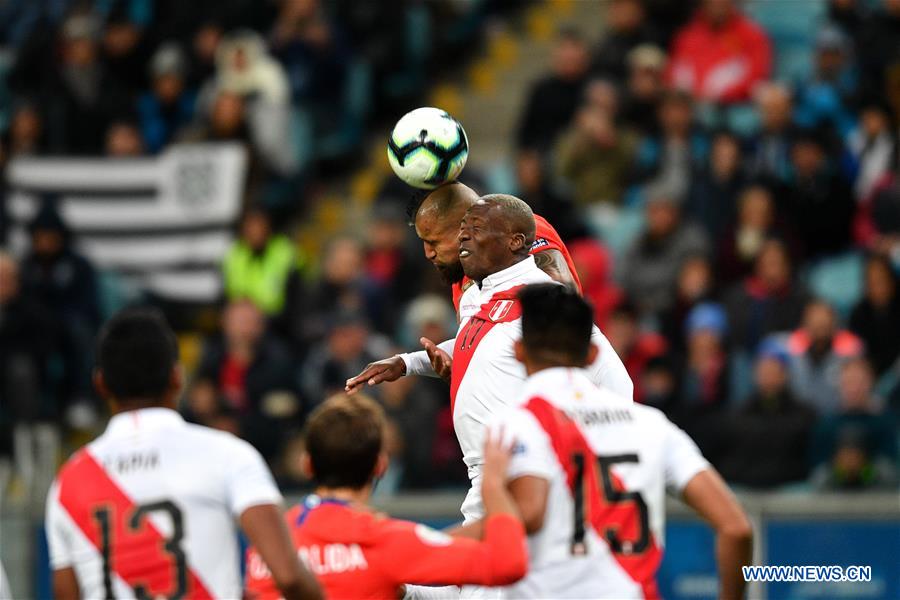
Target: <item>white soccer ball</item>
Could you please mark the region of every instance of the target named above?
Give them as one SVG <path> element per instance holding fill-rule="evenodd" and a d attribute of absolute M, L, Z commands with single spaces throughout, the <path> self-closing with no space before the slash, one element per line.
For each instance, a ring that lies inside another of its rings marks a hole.
<path fill-rule="evenodd" d="M 390 164 L 394 172 L 401 180 L 414 187 L 422 189 L 433 189 L 444 183 L 455 180 L 464 168 L 468 154 L 468 141 L 462 125 L 444 110 L 430 107 L 424 107 L 413 110 L 405 115 L 396 123 L 388 143 L 387 151 Z"/>

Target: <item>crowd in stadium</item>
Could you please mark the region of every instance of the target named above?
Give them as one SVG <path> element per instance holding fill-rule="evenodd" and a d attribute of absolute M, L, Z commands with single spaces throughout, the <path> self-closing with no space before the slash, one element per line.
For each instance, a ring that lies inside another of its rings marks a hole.
<path fill-rule="evenodd" d="M 487 189 L 505 176 L 468 169 L 461 178 L 481 192 L 513 191 L 554 225 L 568 245 L 596 319 L 634 379 L 636 401 L 659 407 L 688 432 L 730 483 L 754 488 L 871 489 L 897 485 L 900 400 L 900 182 L 898 164 L 900 0 L 830 0 L 813 37 L 798 40 L 763 27 L 765 3 L 609 0 L 601 41 L 593 46 L 577 30 L 561 29 L 552 47 L 552 67 L 524 97 L 505 190 Z M 389 180 L 363 230 L 331 239 L 319 256 L 302 256 L 283 222 L 303 218 L 305 193 L 343 162 L 370 129 L 416 105 L 417 92 L 433 79 L 442 54 L 476 47 L 487 21 L 516 14 L 517 3 L 390 2 L 70 0 L 13 0 L 0 6 L 0 40 L 14 58 L 7 70 L 1 160 L 30 155 L 148 156 L 175 142 L 238 140 L 250 151 L 247 199 L 234 244 L 222 260 L 221 324 L 209 328 L 181 404 L 188 420 L 235 432 L 262 451 L 284 486 L 303 485 L 297 467 L 304 416 L 371 361 L 454 335 L 456 320 L 448 292 L 426 260 L 403 212 L 412 191 Z M 57 210 L 49 203 L 30 224 L 31 248 L 25 257 L 0 256 L 0 382 L 5 400 L 0 407 L 0 455 L 23 451 L 13 432 L 22 425 L 70 431 L 100 426 L 90 386 L 92 340 L 103 318 L 96 270 L 82 254 Z M 377 492 L 467 483 L 452 425 L 447 385 L 438 379 L 408 377 L 366 391 L 387 410 L 392 464 Z M 814 2 L 797 2 L 794 18 Z"/>

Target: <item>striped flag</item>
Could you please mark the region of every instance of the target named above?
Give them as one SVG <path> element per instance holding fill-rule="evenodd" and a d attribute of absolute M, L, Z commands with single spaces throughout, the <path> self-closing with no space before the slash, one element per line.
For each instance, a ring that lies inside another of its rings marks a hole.
<path fill-rule="evenodd" d="M 77 248 L 98 267 L 120 274 L 125 282 L 171 301 L 190 302 L 210 302 L 217 298 L 221 290 L 220 263 L 233 238 L 234 226 L 239 216 L 247 164 L 246 154 L 240 144 L 176 144 L 157 157 L 128 159 L 45 157 L 16 158 L 7 167 L 7 210 L 10 223 L 9 240 L 14 253 L 21 255 L 28 249 L 27 224 L 39 210 L 44 194 L 56 194 L 61 215 L 72 231 Z"/>

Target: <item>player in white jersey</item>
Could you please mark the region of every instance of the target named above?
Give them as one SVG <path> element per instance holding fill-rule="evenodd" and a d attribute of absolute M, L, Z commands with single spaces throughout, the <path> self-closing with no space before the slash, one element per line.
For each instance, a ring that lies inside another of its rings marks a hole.
<path fill-rule="evenodd" d="M 279 492 L 259 453 L 248 444 L 230 434 L 186 423 L 173 408 L 182 383 L 174 335 L 159 313 L 147 310 L 127 310 L 113 317 L 100 334 L 94 383 L 99 394 L 110 404 L 114 415 L 104 433 L 79 451 L 61 468 L 47 499 L 46 525 L 55 597 L 59 599 L 164 598 L 240 598 L 242 591 L 236 520 L 267 562 L 285 598 L 321 598 L 321 592 L 313 576 L 300 564 L 281 515 Z"/>
<path fill-rule="evenodd" d="M 508 471 L 509 486 L 529 534 L 529 575 L 504 593 L 509 598 L 658 598 L 655 576 L 663 556 L 666 489 L 680 497 L 712 525 L 717 533 L 717 552 L 722 598 L 741 598 L 744 585 L 740 567 L 750 563 L 752 530 L 742 509 L 714 469 L 705 460 L 692 440 L 656 409 L 633 403 L 592 383 L 581 366 L 589 364 L 597 348 L 590 344 L 591 308 L 581 297 L 557 285 L 534 285 L 518 293 L 523 313 L 522 337 L 514 351 L 530 373 L 518 406 L 496 423 L 515 439 L 515 447 Z"/>
<path fill-rule="evenodd" d="M 516 293 L 523 285 L 552 282 L 551 277 L 538 268 L 529 252 L 535 229 L 533 213 L 525 202 L 508 195 L 487 195 L 470 207 L 462 221 L 459 234 L 460 260 L 466 275 L 478 283 L 464 292 L 460 302 L 460 324 L 456 338 L 443 343 L 439 349 L 429 343 L 426 351 L 401 355 L 371 365 L 358 376 L 347 381 L 347 391 L 351 392 L 364 385 L 393 380 L 403 374 L 431 374 L 449 371 L 454 427 L 469 473 L 471 487 L 461 510 L 467 523 L 482 518 L 483 510 L 479 493 L 484 433 L 487 423 L 508 409 L 520 390 L 526 375 L 524 368 L 514 357 L 513 344 L 521 332 L 520 312 Z M 630 397 L 633 385 L 619 358 L 599 329 L 592 327 L 592 338 L 601 350 L 589 369 L 592 378 Z"/>

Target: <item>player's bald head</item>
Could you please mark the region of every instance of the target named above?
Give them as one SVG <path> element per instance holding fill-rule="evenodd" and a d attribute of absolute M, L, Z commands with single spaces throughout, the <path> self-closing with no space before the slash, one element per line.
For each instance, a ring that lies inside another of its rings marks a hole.
<path fill-rule="evenodd" d="M 457 182 L 453 182 L 437 188 L 426 195 L 417 209 L 415 216 L 416 222 L 420 218 L 436 218 L 441 221 L 454 221 L 451 226 L 456 227 L 467 209 L 479 199 L 478 194 L 467 185 Z"/>
<path fill-rule="evenodd" d="M 484 211 L 490 222 L 494 223 L 505 231 L 524 235 L 526 242 L 526 252 L 534 241 L 535 237 L 535 224 L 533 211 L 527 203 L 517 197 L 506 194 L 489 194 L 478 199 L 471 207 Z"/>

